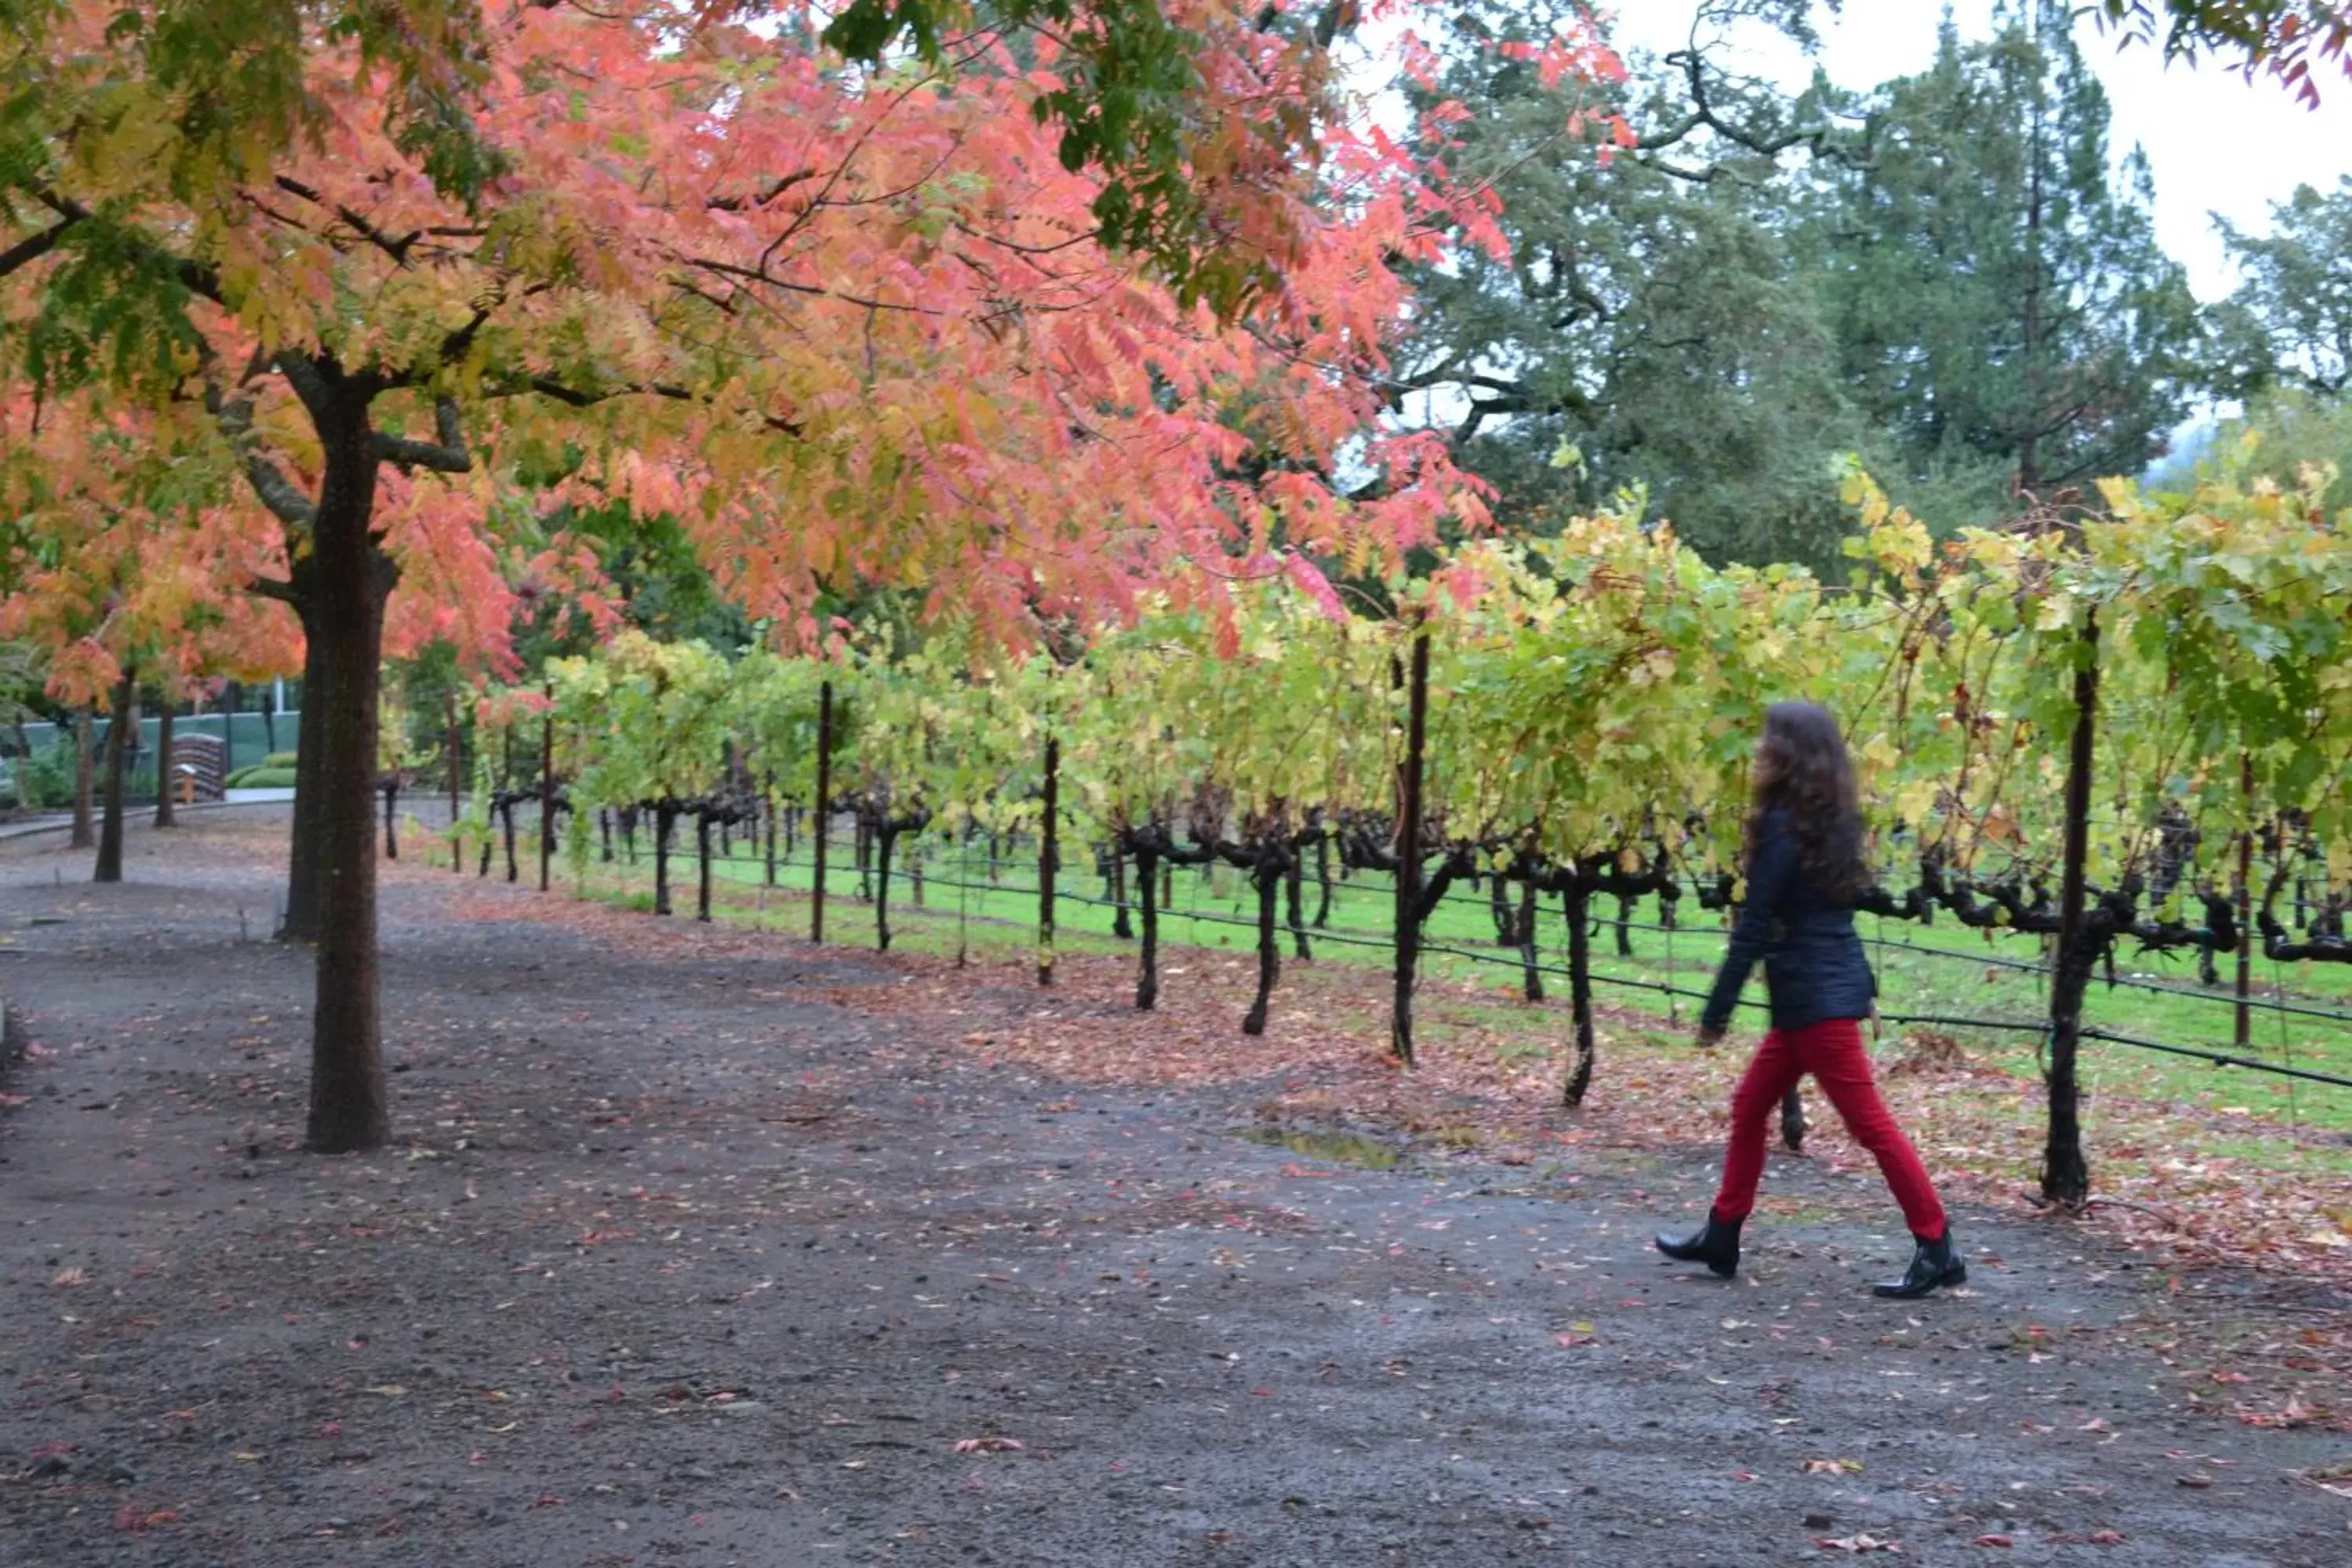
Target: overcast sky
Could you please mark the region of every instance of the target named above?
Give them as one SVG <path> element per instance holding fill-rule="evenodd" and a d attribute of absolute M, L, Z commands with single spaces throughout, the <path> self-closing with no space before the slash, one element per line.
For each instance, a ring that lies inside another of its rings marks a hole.
<path fill-rule="evenodd" d="M 2322 81 L 2323 107 L 2307 110 L 2273 79 L 2246 80 L 2215 62 L 2165 67 L 2158 51 L 2136 45 L 2126 49 L 2086 18 L 2078 26 L 2081 47 L 2107 89 L 2115 112 L 2111 136 L 2118 156 L 2136 142 L 2151 161 L 2157 195 L 2156 225 L 2160 243 L 2188 268 L 2192 289 L 2207 300 L 2227 293 L 2233 279 L 2209 215 L 2217 211 L 2243 229 L 2266 229 L 2271 204 L 2286 198 L 2300 183 L 2328 189 L 2352 170 L 2352 79 L 2331 70 Z M 1864 87 L 1921 69 L 1930 62 L 1944 6 L 1938 0 L 1846 0 L 1842 17 L 1822 11 L 1822 64 L 1840 85 Z M 1616 0 L 1620 46 L 1665 51 L 1687 37 L 1697 0 Z M 1801 88 L 1812 68 L 1793 47 L 1759 28 L 1748 68 Z M 1955 0 L 1949 9 L 1965 37 L 1989 35 L 1994 0 Z"/>

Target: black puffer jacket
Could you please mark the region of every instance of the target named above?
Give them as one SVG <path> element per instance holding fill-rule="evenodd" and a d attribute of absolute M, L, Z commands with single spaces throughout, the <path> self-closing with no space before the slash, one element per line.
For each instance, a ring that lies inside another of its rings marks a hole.
<path fill-rule="evenodd" d="M 1829 1019 L 1865 1017 L 1870 1013 L 1877 986 L 1853 925 L 1853 907 L 1832 903 L 1819 894 L 1802 866 L 1799 846 L 1785 811 L 1768 812 L 1760 826 L 1745 901 L 1703 1015 L 1703 1026 L 1718 1031 L 1727 1025 L 1752 966 L 1761 958 L 1765 970 L 1772 1027 L 1790 1031 Z"/>

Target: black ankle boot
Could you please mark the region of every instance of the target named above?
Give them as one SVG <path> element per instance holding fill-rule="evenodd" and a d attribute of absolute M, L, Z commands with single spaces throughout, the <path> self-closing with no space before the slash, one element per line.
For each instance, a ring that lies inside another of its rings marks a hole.
<path fill-rule="evenodd" d="M 1696 1232 L 1681 1239 L 1663 1234 L 1655 1237 L 1655 1245 L 1660 1252 L 1675 1260 L 1705 1263 L 1713 1273 L 1727 1279 L 1737 1275 L 1739 1255 L 1740 1220 L 1723 1221 L 1711 1211 L 1706 1222 Z"/>
<path fill-rule="evenodd" d="M 1907 1300 L 1924 1297 L 1940 1288 L 1963 1285 L 1967 1277 L 1964 1260 L 1954 1249 L 1948 1225 L 1942 1237 L 1933 1240 L 1914 1237 L 1917 1246 L 1903 1278 L 1874 1286 L 1874 1294 L 1881 1298 Z"/>

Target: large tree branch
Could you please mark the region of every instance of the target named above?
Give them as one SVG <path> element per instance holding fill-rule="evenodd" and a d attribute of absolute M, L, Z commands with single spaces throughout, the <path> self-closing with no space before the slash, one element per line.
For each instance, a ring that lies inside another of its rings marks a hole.
<path fill-rule="evenodd" d="M 315 521 L 315 504 L 269 459 L 256 449 L 252 423 L 255 405 L 249 396 L 225 397 L 217 386 L 206 385 L 205 395 L 205 405 L 236 450 L 247 479 L 266 509 L 289 529 L 308 530 Z"/>
<path fill-rule="evenodd" d="M 352 229 L 392 258 L 396 265 L 405 267 L 409 251 L 421 237 L 422 230 L 396 238 L 385 233 L 348 205 L 331 204 L 316 189 L 286 175 L 279 175 L 274 180 L 278 188 L 332 212 Z"/>
<path fill-rule="evenodd" d="M 533 376 L 486 389 L 484 395 L 493 397 L 541 395 L 574 408 L 585 409 L 620 397 L 646 396 L 684 403 L 707 403 L 710 400 L 685 386 L 658 383 L 631 383 L 592 391 L 572 386 L 549 376 Z M 763 415 L 759 416 L 767 429 L 798 438 L 805 434 L 803 425 L 780 416 Z"/>
<path fill-rule="evenodd" d="M 1636 139 L 1635 151 L 1653 153 L 1679 145 L 1702 128 L 1759 157 L 1772 158 L 1791 148 L 1805 147 L 1813 156 L 1830 158 L 1857 171 L 1873 166 L 1874 155 L 1867 132 L 1859 153 L 1835 140 L 1837 127 L 1825 121 L 1792 129 L 1774 136 L 1764 136 L 1726 120 L 1708 100 L 1704 51 L 1686 47 L 1665 56 L 1666 63 L 1683 69 L 1692 109 L 1677 124 Z M 1651 164 L 1675 178 L 1699 184 L 1710 183 L 1724 172 L 1719 168 L 1691 169 L 1652 158 Z"/>
<path fill-rule="evenodd" d="M 755 193 L 739 196 L 713 197 L 706 203 L 706 209 L 733 213 L 764 207 L 794 185 L 815 177 L 820 171 L 814 167 L 806 167 L 774 180 Z"/>
<path fill-rule="evenodd" d="M 30 236 L 0 254 L 0 278 L 5 278 L 25 266 L 48 253 L 61 237 L 80 220 L 68 216 L 51 227 Z"/>
<path fill-rule="evenodd" d="M 473 465 L 465 443 L 457 407 L 453 398 L 445 395 L 436 399 L 436 441 L 428 443 L 376 431 L 371 437 L 371 453 L 379 459 L 408 468 L 422 468 L 441 473 L 460 474 L 470 472 Z"/>
<path fill-rule="evenodd" d="M 334 386 L 327 370 L 310 355 L 295 351 L 288 351 L 277 354 L 270 363 L 283 376 L 316 422 L 322 424 L 328 416 L 334 396 Z"/>
<path fill-rule="evenodd" d="M 215 269 L 166 250 L 150 241 L 137 239 L 133 246 L 166 266 L 177 281 L 192 292 L 214 303 L 226 306 L 220 277 Z M 93 216 L 89 209 L 73 198 L 53 189 L 43 187 L 32 192 L 35 198 L 70 225 L 89 221 Z"/>

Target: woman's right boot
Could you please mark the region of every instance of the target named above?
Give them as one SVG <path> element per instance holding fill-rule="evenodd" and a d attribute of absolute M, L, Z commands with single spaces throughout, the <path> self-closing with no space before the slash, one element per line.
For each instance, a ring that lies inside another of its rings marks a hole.
<path fill-rule="evenodd" d="M 1679 1238 L 1662 1234 L 1654 1238 L 1657 1250 L 1675 1260 L 1704 1263 L 1714 1273 L 1727 1279 L 1738 1272 L 1740 1220 L 1725 1220 L 1712 1210 L 1706 1223 L 1694 1234 Z"/>

